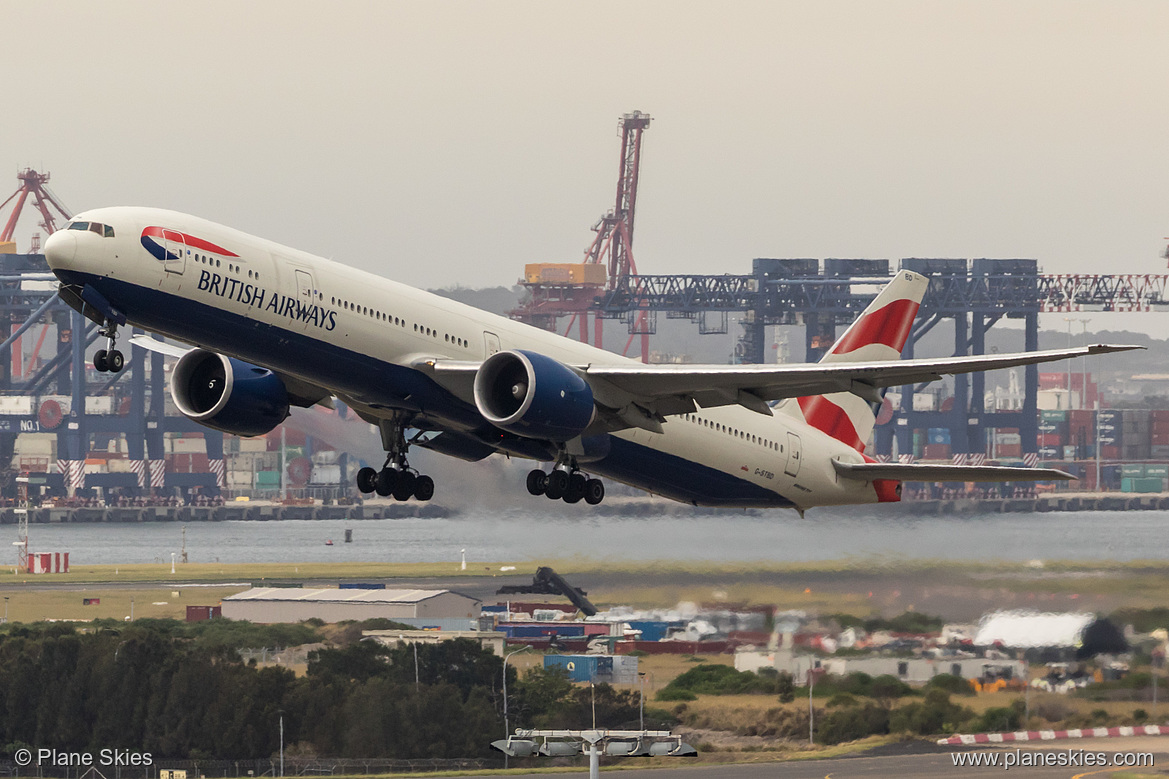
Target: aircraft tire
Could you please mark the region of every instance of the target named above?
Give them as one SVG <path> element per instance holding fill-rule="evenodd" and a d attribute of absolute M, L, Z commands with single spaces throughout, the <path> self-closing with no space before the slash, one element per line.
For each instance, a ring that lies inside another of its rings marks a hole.
<path fill-rule="evenodd" d="M 585 495 L 585 491 L 586 479 L 584 475 L 579 473 L 572 473 L 569 478 L 568 485 L 563 498 L 566 503 L 574 504 L 580 501 Z"/>
<path fill-rule="evenodd" d="M 94 368 L 99 372 L 108 372 L 107 351 L 103 349 L 95 353 L 93 361 Z"/>
<path fill-rule="evenodd" d="M 415 499 L 423 502 L 428 501 L 433 497 L 435 489 L 434 481 L 431 477 L 424 475 L 419 475 L 415 481 L 413 492 Z"/>
<path fill-rule="evenodd" d="M 358 472 L 356 478 L 356 483 L 360 492 L 370 494 L 376 490 L 378 478 L 378 472 L 372 468 L 368 467 L 363 467 Z"/>
<path fill-rule="evenodd" d="M 526 485 L 529 494 L 535 496 L 544 495 L 548 478 L 546 473 L 539 469 L 535 469 L 528 473 Z"/>
<path fill-rule="evenodd" d="M 566 493 L 569 483 L 569 478 L 566 472 L 559 470 L 553 470 L 547 477 L 545 489 L 545 495 L 549 498 L 555 500 L 562 498 Z"/>
<path fill-rule="evenodd" d="M 120 372 L 124 366 L 124 355 L 120 351 L 115 349 L 109 352 L 106 357 L 107 368 L 109 372 L 116 373 Z"/>
<path fill-rule="evenodd" d="M 590 505 L 595 505 L 599 504 L 603 501 L 605 494 L 605 490 L 603 482 L 598 479 L 590 479 L 586 481 L 584 489 L 584 500 Z"/>
<path fill-rule="evenodd" d="M 402 501 L 408 500 L 414 494 L 414 490 L 417 479 L 414 474 L 408 471 L 403 471 L 398 474 L 392 493 L 395 500 Z"/>
<path fill-rule="evenodd" d="M 390 468 L 383 468 L 377 475 L 376 479 L 375 490 L 380 497 L 387 497 L 392 494 L 397 483 L 398 472 Z"/>

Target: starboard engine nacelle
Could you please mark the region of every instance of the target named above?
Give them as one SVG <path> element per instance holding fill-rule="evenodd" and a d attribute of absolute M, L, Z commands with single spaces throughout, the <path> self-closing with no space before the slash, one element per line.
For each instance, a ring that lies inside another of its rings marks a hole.
<path fill-rule="evenodd" d="M 588 383 L 568 366 L 539 353 L 523 350 L 510 350 L 496 353 L 485 360 L 477 372 L 474 383 L 474 399 L 480 413 L 497 427 L 523 437 L 557 441 L 568 441 L 580 435 L 593 419 L 595 408 L 592 390 Z"/>
<path fill-rule="evenodd" d="M 208 427 L 240 436 L 256 436 L 268 433 L 289 415 L 289 401 L 286 388 L 282 380 L 270 370 L 203 349 L 194 349 L 180 358 L 172 373 L 171 392 L 178 409 L 187 417 Z"/>

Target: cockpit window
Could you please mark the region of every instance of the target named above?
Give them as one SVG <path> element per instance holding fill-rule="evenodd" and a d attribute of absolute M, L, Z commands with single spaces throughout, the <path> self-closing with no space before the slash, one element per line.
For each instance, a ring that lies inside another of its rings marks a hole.
<path fill-rule="evenodd" d="M 103 237 L 115 237 L 114 229 L 110 226 L 95 222 L 78 221 L 68 223 L 66 229 L 70 230 L 89 231 Z"/>

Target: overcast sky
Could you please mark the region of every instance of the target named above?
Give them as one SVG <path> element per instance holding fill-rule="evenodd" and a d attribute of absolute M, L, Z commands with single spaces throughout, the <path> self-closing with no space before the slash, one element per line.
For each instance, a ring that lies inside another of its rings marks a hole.
<path fill-rule="evenodd" d="M 612 2 L 379 2 L 67 3 L 0 0 L 5 65 L 0 200 L 16 188 L 15 172 L 26 165 L 52 172 L 51 186 L 73 211 L 104 205 L 152 205 L 186 211 L 422 287 L 514 284 L 526 262 L 581 260 L 595 220 L 613 204 L 618 164 L 618 116 L 637 108 L 655 117 L 645 136 L 635 247 L 638 268 L 645 273 L 743 273 L 753 257 L 1036 257 L 1046 272 L 1164 273 L 1169 203 L 1169 3 L 1158 2 Z M 27 217 L 18 236 L 23 251 L 35 223 Z"/>

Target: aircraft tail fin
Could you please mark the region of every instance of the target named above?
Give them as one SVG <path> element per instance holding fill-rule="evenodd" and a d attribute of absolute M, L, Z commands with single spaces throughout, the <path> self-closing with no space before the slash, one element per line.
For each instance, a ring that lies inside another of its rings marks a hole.
<path fill-rule="evenodd" d="M 873 301 L 837 340 L 819 362 L 823 363 L 889 361 L 899 359 L 929 282 L 928 277 L 903 269 L 884 287 Z M 875 423 L 876 413 L 873 404 L 852 392 L 836 392 L 822 395 L 800 397 L 782 404 L 779 408 L 862 453 Z"/>

